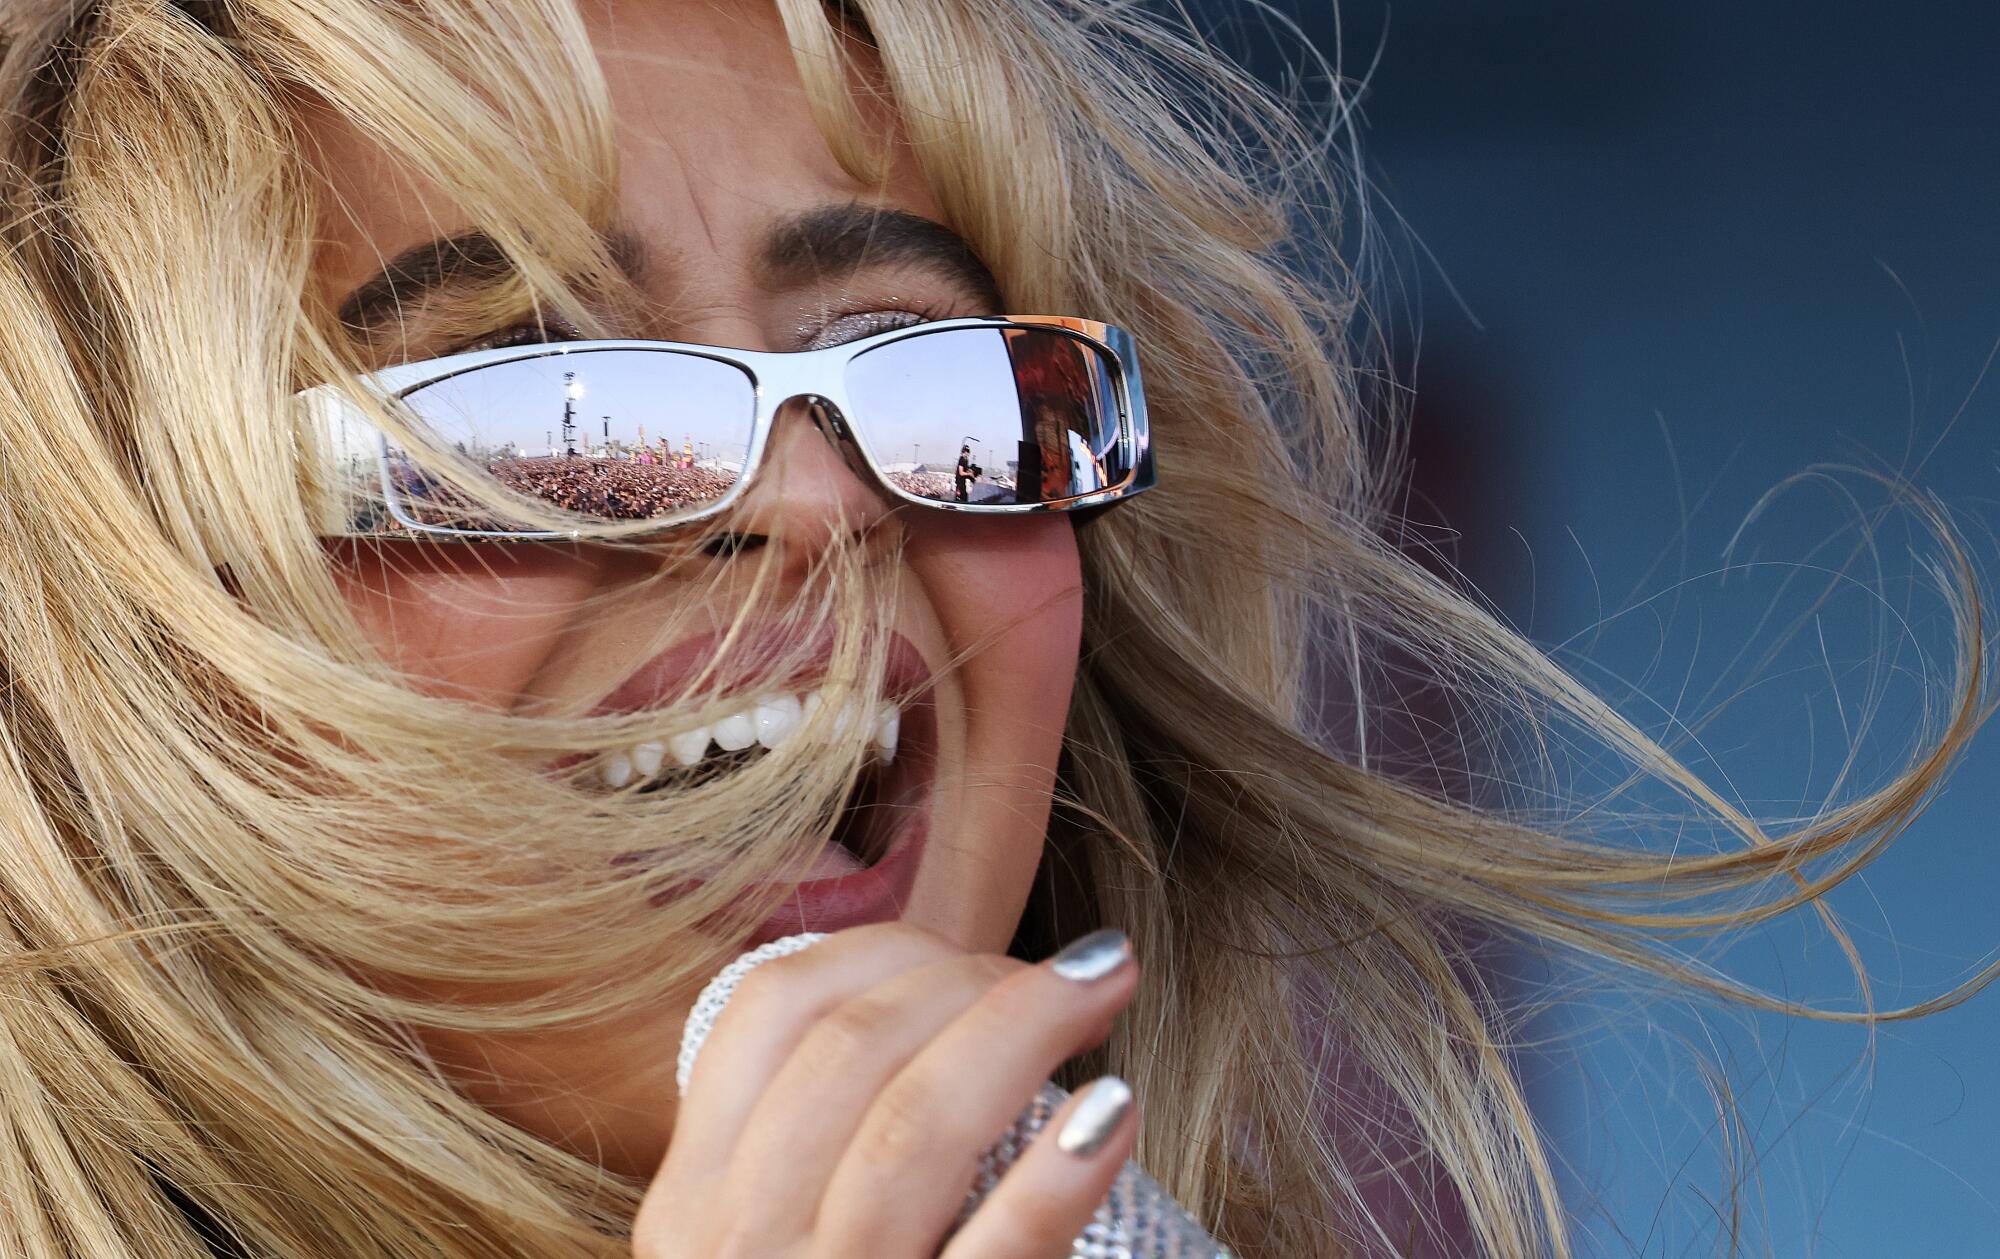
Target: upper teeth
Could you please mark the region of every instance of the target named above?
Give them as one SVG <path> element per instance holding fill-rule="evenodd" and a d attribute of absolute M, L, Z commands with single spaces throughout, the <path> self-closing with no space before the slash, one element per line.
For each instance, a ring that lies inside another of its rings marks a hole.
<path fill-rule="evenodd" d="M 682 767 L 694 766 L 708 754 L 712 745 L 733 752 L 757 744 L 770 749 L 781 745 L 823 705 L 818 690 L 801 694 L 779 693 L 757 697 L 742 709 L 709 725 L 690 730 L 661 741 L 647 741 L 603 758 L 600 767 L 605 786 L 615 789 L 655 777 L 669 754 Z M 845 737 L 864 726 L 873 726 L 875 759 L 883 763 L 892 762 L 896 754 L 901 712 L 894 703 L 884 702 L 871 706 L 852 700 L 843 703 L 832 721 L 836 737 Z"/>

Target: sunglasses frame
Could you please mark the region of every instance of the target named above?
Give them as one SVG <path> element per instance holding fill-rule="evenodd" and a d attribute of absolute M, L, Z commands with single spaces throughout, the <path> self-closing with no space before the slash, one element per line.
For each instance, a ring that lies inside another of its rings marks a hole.
<path fill-rule="evenodd" d="M 659 520 L 657 529 L 619 530 L 619 539 L 677 530 L 724 513 L 739 502 L 757 479 L 779 408 L 798 398 L 809 402 L 816 421 L 831 427 L 836 446 L 852 468 L 898 500 L 934 509 L 985 514 L 1022 514 L 1099 508 L 1152 488 L 1156 482 L 1146 407 L 1134 340 L 1125 329 L 1076 316 L 966 316 L 922 322 L 826 347 L 802 351 L 757 351 L 690 343 L 642 340 L 595 340 L 541 343 L 467 352 L 388 367 L 360 376 L 357 381 L 387 404 L 460 374 L 501 364 L 555 356 L 613 350 L 644 350 L 687 354 L 733 365 L 747 374 L 753 387 L 755 409 L 742 475 L 714 502 Z M 865 437 L 849 423 L 844 367 L 856 357 L 892 343 L 964 328 L 1036 330 L 1064 335 L 1098 350 L 1111 367 L 1119 411 L 1119 445 L 1129 472 L 1119 483 L 1062 500 L 980 505 L 932 499 L 903 490 L 885 475 Z M 580 538 L 597 530 L 474 530 L 420 523 L 405 516 L 391 479 L 387 434 L 368 420 L 332 385 L 319 385 L 297 395 L 317 415 L 331 450 L 354 450 L 357 435 L 333 430 L 357 426 L 360 444 L 374 446 L 382 481 L 382 503 L 401 528 L 347 528 L 339 537 L 408 537 L 413 534 L 470 540 L 525 541 Z"/>

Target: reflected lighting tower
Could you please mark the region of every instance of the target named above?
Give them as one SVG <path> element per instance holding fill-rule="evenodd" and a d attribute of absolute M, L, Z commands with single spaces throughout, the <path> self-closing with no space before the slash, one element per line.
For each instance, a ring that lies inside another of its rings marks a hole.
<path fill-rule="evenodd" d="M 576 453 L 575 445 L 577 430 L 574 420 L 575 404 L 584 394 L 584 387 L 574 371 L 564 372 L 565 398 L 562 428 L 565 458 L 574 457 Z"/>

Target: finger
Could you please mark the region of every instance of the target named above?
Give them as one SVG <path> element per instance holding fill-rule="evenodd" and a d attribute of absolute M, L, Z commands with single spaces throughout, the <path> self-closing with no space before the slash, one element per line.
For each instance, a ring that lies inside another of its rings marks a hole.
<path fill-rule="evenodd" d="M 928 1043 L 995 986 L 1030 964 L 992 954 L 971 954 L 907 971 L 836 1007 L 808 1031 L 753 1110 L 732 1159 L 731 1184 L 754 1179 L 761 1185 L 756 1237 L 776 1249 L 810 1232 L 831 1177 L 867 1112 L 888 1082 Z"/>
<path fill-rule="evenodd" d="M 937 1259 L 1044 1259 L 1065 1254 L 1092 1221 L 1136 1142 L 1138 1109 L 1128 1086 L 1117 1076 L 1103 1076 L 1081 1090 L 1060 1107 L 945 1248 Z"/>
<path fill-rule="evenodd" d="M 746 1120 L 770 1080 L 785 1063 L 809 1028 L 833 1007 L 904 971 L 965 953 L 958 946 L 932 933 L 899 921 L 842 929 L 798 952 L 763 961 L 743 976 L 703 1043 L 678 1106 L 666 1157 L 648 1192 L 648 1202 L 697 1200 L 723 1177 Z"/>
<path fill-rule="evenodd" d="M 835 1253 L 930 1254 L 962 1207 L 982 1155 L 1020 1115 L 1062 1061 L 1104 1034 L 1136 990 L 1137 970 L 1124 937 L 1115 937 L 1117 968 L 1084 980 L 1064 978 L 1047 962 L 1024 970 L 996 985 L 941 1032 L 881 1089 L 833 1173 L 815 1235 L 824 1231 Z"/>

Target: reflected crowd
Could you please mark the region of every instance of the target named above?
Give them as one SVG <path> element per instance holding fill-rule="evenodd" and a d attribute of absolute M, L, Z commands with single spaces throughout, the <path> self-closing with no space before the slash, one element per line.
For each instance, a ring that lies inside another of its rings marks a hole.
<path fill-rule="evenodd" d="M 902 491 L 918 496 L 941 500 L 949 500 L 954 498 L 952 477 L 948 474 L 926 471 L 895 471 L 887 473 L 887 478 Z"/>
<path fill-rule="evenodd" d="M 616 520 L 648 519 L 717 500 L 729 491 L 739 474 L 719 468 L 584 457 L 512 457 L 489 462 L 486 469 L 507 488 L 555 507 L 603 519 Z M 424 524 L 462 528 L 494 527 L 476 501 L 406 461 L 390 473 L 401 501 L 413 517 Z"/>
<path fill-rule="evenodd" d="M 738 479 L 738 474 L 717 468 L 692 467 L 621 460 L 554 456 L 501 460 L 488 465 L 495 476 L 513 490 L 562 508 L 608 519 L 643 519 L 721 498 Z"/>
<path fill-rule="evenodd" d="M 722 498 L 739 479 L 739 473 L 717 467 L 691 466 L 681 462 L 554 456 L 496 458 L 483 466 L 508 489 L 560 509 L 606 520 L 639 520 L 668 515 Z M 412 519 L 427 525 L 458 528 L 495 528 L 481 504 L 410 462 L 396 459 L 390 475 L 403 508 Z M 890 471 L 886 477 L 901 491 L 935 501 L 960 501 L 951 474 L 923 469 Z M 1012 480 L 993 476 L 989 484 L 977 485 L 970 501 L 1011 501 Z M 378 523 L 393 529 L 400 526 L 386 519 Z"/>

